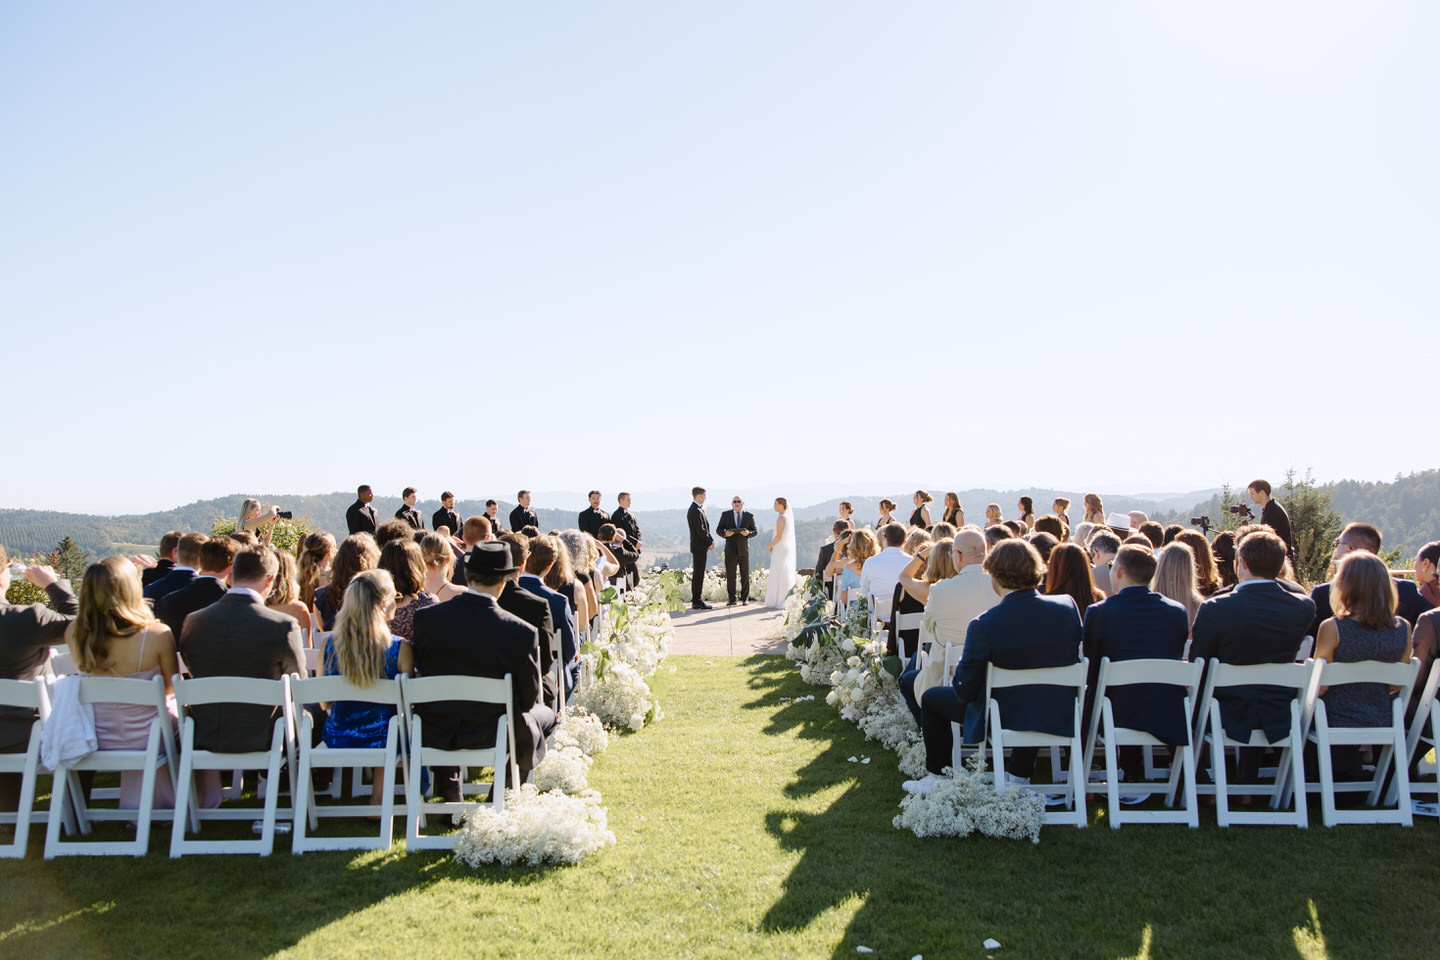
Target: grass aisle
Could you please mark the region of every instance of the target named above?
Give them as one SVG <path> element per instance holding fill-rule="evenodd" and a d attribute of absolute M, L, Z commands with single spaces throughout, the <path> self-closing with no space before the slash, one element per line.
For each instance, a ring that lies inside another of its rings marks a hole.
<path fill-rule="evenodd" d="M 981 957 L 986 936 L 1002 941 L 1002 957 L 1432 957 L 1440 930 L 1425 896 L 1440 880 L 1433 820 L 1408 831 L 1393 827 L 1231 829 L 1163 827 L 1046 828 L 1040 844 L 982 839 L 921 841 L 890 826 L 901 792 L 892 756 L 862 738 L 782 658 L 673 657 L 656 680 L 667 718 L 640 734 L 616 738 L 591 771 L 591 784 L 602 792 L 618 844 L 576 867 L 465 869 L 439 853 L 318 854 L 168 859 L 158 830 L 149 857 L 59 860 L 0 861 L 0 956 L 395 957 L 397 948 L 440 957 L 855 957 L 859 944 L 873 948 L 875 958 Z M 874 758 L 870 765 L 846 762 L 850 755 Z"/>

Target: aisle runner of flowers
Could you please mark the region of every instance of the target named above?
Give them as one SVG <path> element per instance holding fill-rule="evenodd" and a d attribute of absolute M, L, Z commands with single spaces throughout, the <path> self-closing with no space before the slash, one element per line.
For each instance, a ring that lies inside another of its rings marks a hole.
<path fill-rule="evenodd" d="M 899 770 L 909 779 L 926 776 L 924 746 L 921 734 L 899 691 L 898 679 L 903 667 L 899 657 L 885 655 L 885 638 L 871 632 L 865 602 L 848 609 L 836 611 L 826 599 L 821 578 L 813 575 L 797 585 L 786 600 L 784 634 L 787 659 L 797 662 L 803 682 L 830 687 L 825 701 L 838 709 L 842 718 L 857 724 L 868 740 L 877 741 L 897 754 Z M 1028 838 L 1037 843 L 1045 806 L 1041 796 L 1011 786 L 997 794 L 978 754 L 950 780 L 942 780 L 930 796 L 906 795 L 892 824 L 921 836 L 966 836 L 973 832 L 1004 838 Z"/>
<path fill-rule="evenodd" d="M 574 863 L 616 841 L 598 791 L 588 788 L 588 773 L 596 757 L 608 747 L 611 731 L 638 731 L 664 716 L 647 682 L 662 664 L 675 634 L 667 611 L 682 607 L 678 571 L 646 576 L 638 587 L 621 598 L 606 590 L 608 608 L 601 636 L 581 650 L 582 675 L 564 720 L 555 727 L 545 758 L 534 768 L 532 782 L 506 792 L 504 813 L 497 815 L 489 805 L 476 806 L 469 814 L 456 840 L 455 859 L 468 865 L 557 862 Z"/>

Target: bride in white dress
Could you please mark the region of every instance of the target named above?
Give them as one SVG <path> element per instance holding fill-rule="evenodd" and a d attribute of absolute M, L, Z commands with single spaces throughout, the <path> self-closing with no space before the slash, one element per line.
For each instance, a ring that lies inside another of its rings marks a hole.
<path fill-rule="evenodd" d="M 777 497 L 774 504 L 777 514 L 775 536 L 767 547 L 770 556 L 768 582 L 764 606 L 772 608 L 783 608 L 786 597 L 796 582 L 796 553 L 794 524 L 785 498 Z"/>

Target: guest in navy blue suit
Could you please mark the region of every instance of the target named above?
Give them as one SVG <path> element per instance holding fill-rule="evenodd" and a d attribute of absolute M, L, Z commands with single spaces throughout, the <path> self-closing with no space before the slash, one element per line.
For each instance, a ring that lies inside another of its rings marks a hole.
<path fill-rule="evenodd" d="M 557 560 L 560 546 L 553 537 L 542 536 L 529 540 L 522 573 L 517 582 L 519 586 L 547 600 L 550 605 L 553 622 L 560 631 L 563 663 L 564 696 L 567 702 L 572 694 L 578 673 L 575 614 L 565 596 L 544 583 L 543 578 Z"/>
<path fill-rule="evenodd" d="M 1102 657 L 1114 661 L 1142 659 L 1182 659 L 1189 634 L 1189 619 L 1185 606 L 1149 589 L 1157 564 L 1154 554 L 1143 546 L 1125 544 L 1118 549 L 1111 572 L 1114 595 L 1089 607 L 1083 620 L 1084 652 L 1089 661 L 1089 677 L 1083 718 L 1088 730 Z M 1117 726 L 1144 731 L 1165 743 L 1178 746 L 1189 743 L 1189 720 L 1184 711 L 1185 688 L 1162 684 L 1118 686 L 1108 693 Z M 1120 750 L 1120 765 L 1127 779 L 1138 777 L 1142 771 L 1139 747 L 1125 747 Z"/>
<path fill-rule="evenodd" d="M 195 578 L 201 547 L 209 538 L 205 535 L 198 533 L 187 533 L 181 537 L 175 549 L 175 565 L 169 572 L 142 589 L 145 600 L 156 601 L 168 594 L 189 586 Z"/>
<path fill-rule="evenodd" d="M 926 795 L 952 759 L 951 722 L 963 722 L 965 743 L 980 743 L 984 740 L 986 676 L 989 663 L 1008 670 L 1072 665 L 1080 660 L 1082 625 L 1074 600 L 1066 595 L 1042 596 L 1036 592 L 1045 569 L 1039 553 L 1026 541 L 1011 538 L 995 545 L 984 564 L 1001 601 L 969 623 L 963 654 L 951 687 L 935 687 L 924 693 L 921 702 L 928 777 L 905 783 L 906 790 Z M 1033 686 L 996 690 L 994 695 L 1007 728 L 1068 736 L 1074 733 L 1074 691 L 1048 686 Z M 1014 750 L 1007 767 L 1014 776 L 1027 782 L 1038 751 L 1032 747 Z"/>

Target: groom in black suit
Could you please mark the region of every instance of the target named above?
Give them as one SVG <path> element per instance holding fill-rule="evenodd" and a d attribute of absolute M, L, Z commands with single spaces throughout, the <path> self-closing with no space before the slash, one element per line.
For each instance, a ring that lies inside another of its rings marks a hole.
<path fill-rule="evenodd" d="M 758 534 L 753 514 L 743 509 L 743 500 L 737 496 L 732 501 L 732 509 L 722 515 L 716 530 L 725 541 L 724 554 L 727 581 L 728 605 L 736 605 L 736 570 L 738 565 L 741 581 L 741 604 L 748 604 L 750 579 L 748 548 L 748 540 Z"/>
<path fill-rule="evenodd" d="M 687 517 L 690 535 L 690 543 L 693 561 L 692 580 L 692 609 L 707 610 L 712 608 L 701 599 L 707 552 L 714 549 L 714 541 L 711 535 L 708 520 L 703 509 L 706 493 L 703 487 L 696 486 L 691 490 L 694 501 L 689 509 Z"/>

